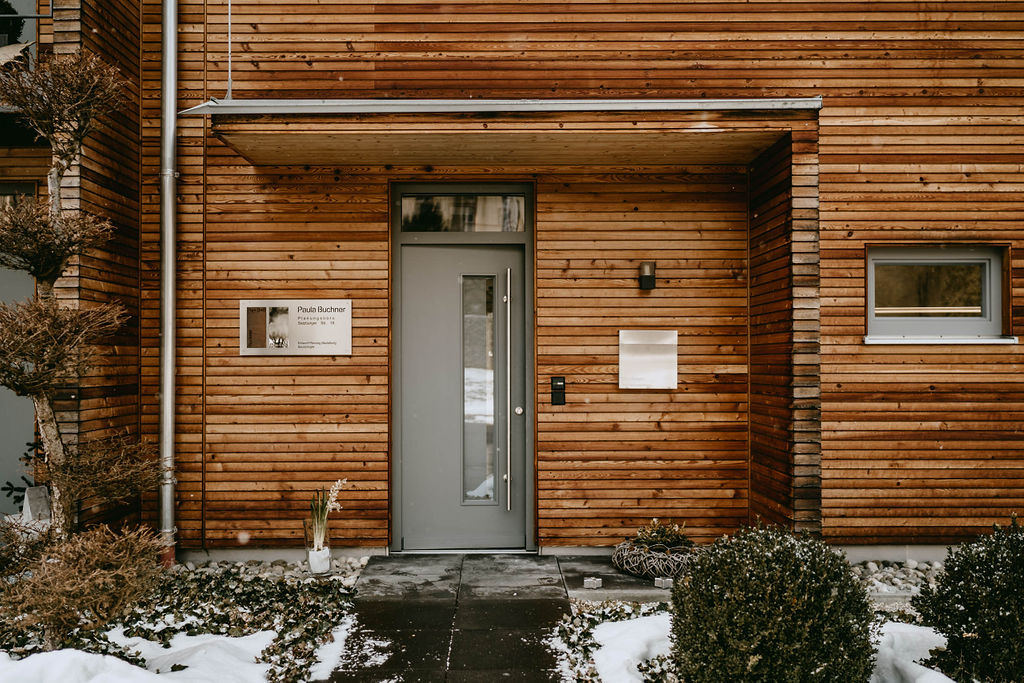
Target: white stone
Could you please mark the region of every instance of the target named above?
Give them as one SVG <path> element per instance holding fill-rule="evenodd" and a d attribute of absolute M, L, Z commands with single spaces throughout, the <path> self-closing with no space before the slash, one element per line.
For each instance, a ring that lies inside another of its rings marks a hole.
<path fill-rule="evenodd" d="M 22 507 L 22 521 L 27 524 L 39 521 L 49 520 L 51 516 L 50 507 L 50 500 L 48 491 L 45 486 L 26 487 Z"/>
<path fill-rule="evenodd" d="M 586 589 L 596 589 L 601 588 L 602 584 L 602 579 L 598 577 L 585 577 L 583 583 L 583 587 Z"/>

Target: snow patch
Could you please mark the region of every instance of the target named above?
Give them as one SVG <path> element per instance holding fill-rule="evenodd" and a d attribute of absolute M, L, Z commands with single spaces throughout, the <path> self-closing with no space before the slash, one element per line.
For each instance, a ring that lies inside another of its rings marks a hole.
<path fill-rule="evenodd" d="M 917 663 L 929 657 L 929 651 L 934 648 L 945 646 L 945 638 L 931 628 L 895 622 L 889 622 L 883 625 L 876 643 L 878 650 L 876 655 L 875 668 L 869 683 L 954 683 L 951 679 L 940 673 Z"/>
<path fill-rule="evenodd" d="M 340 667 L 347 637 L 354 622 L 354 617 L 349 616 L 338 626 L 331 631 L 332 638 L 318 649 L 316 655 L 316 663 L 310 670 L 309 679 L 312 681 L 325 680 L 330 677 L 331 673 Z"/>
<path fill-rule="evenodd" d="M 606 622 L 595 627 L 593 637 L 600 647 L 594 654 L 594 665 L 603 683 L 641 683 L 643 679 L 636 667 L 640 663 L 660 655 L 668 654 L 670 650 L 669 634 L 671 623 L 668 612 L 624 621 Z"/>
<path fill-rule="evenodd" d="M 258 662 L 257 657 L 275 639 L 274 631 L 263 631 L 239 638 L 210 634 L 192 636 L 179 634 L 172 638 L 169 649 L 160 644 L 140 638 L 126 638 L 118 629 L 109 633 L 111 640 L 138 651 L 147 661 L 147 668 L 143 669 L 111 656 L 94 654 L 70 649 L 36 654 L 20 660 L 13 660 L 5 653 L 0 652 L 0 680 L 39 683 L 156 683 L 171 681 L 175 683 L 251 683 L 265 680 L 269 664 Z M 173 666 L 186 666 L 182 671 L 171 671 Z"/>
<path fill-rule="evenodd" d="M 593 655 L 594 665 L 602 683 L 642 683 L 643 678 L 636 668 L 639 663 L 670 652 L 669 636 L 671 621 L 668 612 L 622 621 L 606 622 L 594 627 L 593 636 L 600 648 Z M 928 658 L 930 649 L 945 645 L 945 639 L 932 628 L 892 622 L 883 626 L 877 638 L 878 653 L 870 683 L 955 683 L 949 678 L 916 662 Z"/>

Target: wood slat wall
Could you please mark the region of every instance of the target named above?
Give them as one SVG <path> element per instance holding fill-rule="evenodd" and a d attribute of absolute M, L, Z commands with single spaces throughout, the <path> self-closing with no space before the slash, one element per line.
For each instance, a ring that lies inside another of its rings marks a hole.
<path fill-rule="evenodd" d="M 4 182 L 27 182 L 36 183 L 40 192 L 45 192 L 45 176 L 49 167 L 50 153 L 48 148 L 36 147 L 0 147 L 0 178 Z"/>
<path fill-rule="evenodd" d="M 747 205 L 745 168 L 692 169 L 659 173 L 627 172 L 574 175 L 554 171 L 540 175 L 537 186 L 536 270 L 538 537 L 544 545 L 612 545 L 654 517 L 684 521 L 693 537 L 707 540 L 734 529 L 747 518 Z M 679 389 L 675 391 L 618 389 L 618 331 L 622 329 L 676 329 L 679 333 Z M 644 293 L 636 285 L 639 263 L 648 259 L 657 262 L 657 288 Z M 552 374 L 566 376 L 566 406 L 550 406 L 547 394 Z"/>
<path fill-rule="evenodd" d="M 127 433 L 139 434 L 140 397 L 139 382 L 141 344 L 139 322 L 141 293 L 139 280 L 140 132 L 139 7 L 130 0 L 72 0 L 55 7 L 53 21 L 40 21 L 40 43 L 51 46 L 54 53 L 65 54 L 83 49 L 93 52 L 117 68 L 126 82 L 124 106 L 104 120 L 102 126 L 84 144 L 81 159 L 64 177 L 65 206 L 82 210 L 110 220 L 115 229 L 111 240 L 101 248 L 91 250 L 74 260 L 65 277 L 58 282 L 60 295 L 70 305 L 82 307 L 111 302 L 122 304 L 128 320 L 117 333 L 102 342 L 92 370 L 73 387 L 59 395 L 55 406 L 62 423 L 62 432 L 70 442 Z M 79 514 L 81 523 L 122 518 L 130 512 L 124 508 L 105 509 L 87 500 Z"/>
<path fill-rule="evenodd" d="M 196 320 L 196 341 L 202 341 L 201 375 L 194 378 L 203 397 L 202 430 L 205 542 L 214 546 L 234 541 L 241 530 L 252 533 L 252 543 L 299 543 L 312 491 L 345 477 L 349 482 L 342 496 L 345 522 L 334 537 L 347 545 L 385 545 L 388 513 L 388 397 L 389 245 L 387 183 L 381 174 L 334 173 L 331 169 L 263 169 L 257 178 L 232 152 L 210 141 L 207 151 L 206 229 L 203 242 L 203 307 L 206 321 Z M 238 352 L 238 300 L 247 298 L 345 298 L 353 300 L 353 351 L 350 357 L 239 357 Z M 190 292 L 186 304 L 202 293 Z"/>
<path fill-rule="evenodd" d="M 750 457 L 751 523 L 759 519 L 814 533 L 821 532 L 821 481 L 819 296 L 817 131 L 797 129 L 750 165 L 749 188 L 751 383 Z"/>
<path fill-rule="evenodd" d="M 793 343 L 793 288 L 790 253 L 792 234 L 792 138 L 787 136 L 752 163 L 749 177 L 749 251 L 750 273 L 749 307 L 750 357 L 750 446 L 749 455 L 751 519 L 789 526 L 793 525 L 793 443 L 792 439 Z"/>
<path fill-rule="evenodd" d="M 1022 245 L 1024 166 L 1024 4 L 1015 1 L 822 3 L 670 2 L 328 2 L 281 7 L 266 1 L 234 4 L 234 97 L 767 97 L 823 95 L 816 164 L 805 163 L 793 194 L 812 176 L 820 180 L 819 193 L 798 211 L 820 212 L 821 517 L 823 535 L 836 542 L 956 541 L 1024 508 L 1024 379 L 1020 346 L 864 346 L 864 244 L 962 241 L 1010 245 L 1014 333 L 1024 332 L 1024 265 L 1017 253 Z M 201 425 L 212 319 L 201 291 L 210 284 L 202 250 L 209 222 L 222 221 L 218 183 L 225 179 L 223 168 L 206 169 L 214 158 L 246 183 L 305 171 L 301 166 L 268 173 L 226 156 L 201 119 L 183 119 L 180 136 L 181 381 L 179 396 L 182 515 L 195 521 L 202 507 L 193 497 L 202 483 L 204 432 Z M 181 1 L 181 107 L 224 94 L 226 85 L 226 4 Z M 602 496 L 596 464 L 579 486 L 556 488 L 541 480 L 541 543 L 607 543 L 640 517 L 627 504 L 641 496 L 621 495 L 622 513 L 591 516 L 587 522 L 561 524 L 545 506 L 561 494 L 585 507 Z M 791 247 L 797 308 L 794 371 L 813 374 L 818 360 L 815 290 L 817 249 L 802 251 L 814 236 L 804 229 Z M 144 165 L 152 172 L 156 162 L 159 2 L 144 1 Z M 643 169 L 628 169 L 623 183 L 573 180 L 563 189 L 538 175 L 538 207 L 545 206 L 543 193 L 594 184 L 588 198 L 600 212 L 611 212 L 616 200 L 642 196 Z M 155 271 L 144 271 L 144 420 L 153 430 L 155 374 Z M 607 340 L 564 359 L 597 387 L 609 380 Z M 796 426 L 794 476 L 815 480 L 816 436 Z M 156 264 L 154 178 L 144 178 L 144 263 Z M 612 429 L 576 419 L 600 459 L 621 470 L 605 446 L 621 439 Z M 542 413 L 537 433 L 545 468 L 557 461 L 556 413 Z M 817 397 L 796 380 L 793 413 L 813 432 Z M 564 349 L 538 325 L 539 357 L 562 359 Z M 183 526 L 185 543 L 202 543 L 201 523 Z M 608 251 L 587 243 L 579 268 Z M 671 485 L 677 510 L 687 489 L 682 475 Z M 405 169 L 406 177 L 451 177 L 421 169 Z M 501 176 L 503 168 L 463 169 L 483 177 Z M 333 187 L 333 179 L 302 201 L 314 203 Z M 653 199 L 637 208 L 656 214 L 666 206 Z M 591 450 L 579 448 L 565 461 L 585 462 Z M 238 204 L 252 196 L 244 182 L 238 184 Z M 662 317 L 675 319 L 683 303 L 672 303 Z M 728 504 L 716 503 L 713 517 L 730 516 Z M 666 433 L 681 440 L 685 423 L 678 422 Z M 538 243 L 538 258 L 561 260 Z M 652 481 L 641 478 L 640 492 L 656 491 Z M 654 411 L 647 411 L 646 428 L 655 428 Z M 359 170 L 337 168 L 339 179 Z M 593 311 L 576 322 L 594 323 Z M 623 253 L 643 253 L 643 243 Z"/>

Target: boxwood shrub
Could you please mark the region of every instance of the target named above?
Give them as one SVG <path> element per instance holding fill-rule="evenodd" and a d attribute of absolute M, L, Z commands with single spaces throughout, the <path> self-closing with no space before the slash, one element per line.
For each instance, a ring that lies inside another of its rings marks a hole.
<path fill-rule="evenodd" d="M 993 533 L 948 551 L 945 563 L 945 572 L 939 575 L 935 586 L 926 586 L 912 601 L 924 623 L 933 627 L 948 639 L 946 648 L 933 650 L 928 665 L 939 669 L 957 681 L 977 680 L 981 683 L 1024 682 L 1024 548 L 1024 530 L 1015 518 L 1009 527 L 996 527 Z"/>
<path fill-rule="evenodd" d="M 806 536 L 795 536 L 786 530 L 759 526 L 716 541 L 693 563 L 689 574 L 676 580 L 673 591 L 672 655 L 682 683 L 759 682 L 867 682 L 873 667 L 873 647 L 871 643 L 872 614 L 865 590 L 859 585 L 846 559 L 823 543 Z"/>

